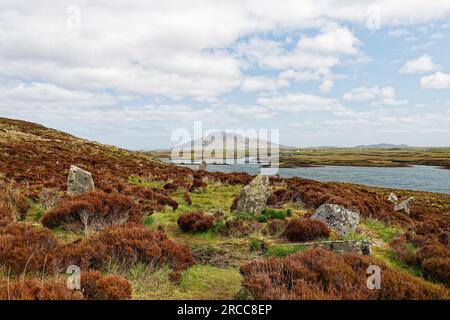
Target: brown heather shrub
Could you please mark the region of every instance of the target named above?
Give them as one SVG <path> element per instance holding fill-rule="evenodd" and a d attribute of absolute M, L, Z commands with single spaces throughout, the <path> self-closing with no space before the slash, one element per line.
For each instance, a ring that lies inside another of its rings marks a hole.
<path fill-rule="evenodd" d="M 340 205 L 352 210 L 358 211 L 363 217 L 372 218 L 390 223 L 395 223 L 403 225 L 407 225 L 411 223 L 411 218 L 401 212 L 394 212 L 392 203 L 387 201 L 388 195 L 381 197 L 376 193 L 354 186 L 350 186 L 341 184 L 327 183 L 320 182 L 298 178 L 292 178 L 286 180 L 289 189 L 292 193 L 292 198 L 300 198 L 305 205 L 313 208 L 317 208 L 321 205 L 327 203 L 331 203 Z"/>
<path fill-rule="evenodd" d="M 142 209 L 144 209 L 150 213 L 153 213 L 154 210 L 162 210 L 165 205 L 167 205 L 171 207 L 174 212 L 178 208 L 178 204 L 175 200 L 171 198 L 168 192 L 164 190 L 154 188 L 138 186 L 133 186 L 125 187 L 121 186 L 118 190 L 119 193 L 133 198 L 137 200 Z"/>
<path fill-rule="evenodd" d="M 185 201 L 187 205 L 192 205 L 192 201 L 189 194 L 190 193 L 184 192 L 183 196 L 184 200 Z"/>
<path fill-rule="evenodd" d="M 394 249 L 396 256 L 400 261 L 408 266 L 416 267 L 421 269 L 425 277 L 434 281 L 441 282 L 448 285 L 450 269 L 449 270 L 450 253 L 450 249 L 446 242 L 446 238 L 442 239 L 442 235 L 446 236 L 449 233 L 440 228 L 436 228 L 436 224 L 425 223 L 418 226 L 418 233 L 408 232 L 401 236 L 397 237 L 390 242 L 390 246 Z"/>
<path fill-rule="evenodd" d="M 130 299 L 132 292 L 132 288 L 128 281 L 120 276 L 114 275 L 109 275 L 105 276 L 98 272 L 94 271 L 87 272 L 81 272 L 81 288 L 82 292 L 86 299 L 91 300 L 119 300 Z"/>
<path fill-rule="evenodd" d="M 79 300 L 83 299 L 83 295 L 78 291 L 68 289 L 66 283 L 63 279 L 59 279 L 51 281 L 43 281 L 40 279 L 26 277 L 15 281 L 9 281 L 4 279 L 0 279 L 0 300 Z"/>
<path fill-rule="evenodd" d="M 131 198 L 115 193 L 109 194 L 99 191 L 94 191 L 71 198 L 66 198 L 60 201 L 57 207 L 53 208 L 43 217 L 42 222 L 44 226 L 52 229 L 61 226 L 67 227 L 67 229 L 79 231 L 90 227 L 96 229 L 101 229 L 111 225 L 118 225 L 126 223 L 142 223 L 143 216 L 140 210 L 136 206 Z"/>
<path fill-rule="evenodd" d="M 450 258 L 431 258 L 423 261 L 422 265 L 422 269 L 424 277 L 429 280 L 439 282 L 444 284 L 448 287 L 450 287 Z"/>
<path fill-rule="evenodd" d="M 449 295 L 444 287 L 428 283 L 422 280 L 390 268 L 380 261 L 371 257 L 352 254 L 338 255 L 320 248 L 314 248 L 296 253 L 284 258 L 274 258 L 250 263 L 241 267 L 240 271 L 244 278 L 242 283 L 255 299 L 271 300 L 280 299 L 298 300 L 303 299 L 325 299 L 340 300 L 344 299 L 357 300 L 390 299 L 394 300 L 401 299 L 411 300 L 416 299 L 448 299 Z M 366 285 L 367 277 L 366 271 L 369 265 L 378 265 L 381 269 L 382 282 L 380 290 L 369 290 Z"/>
<path fill-rule="evenodd" d="M 220 231 L 223 235 L 227 236 L 236 237 L 242 237 L 250 235 L 260 230 L 261 228 L 261 224 L 255 220 L 233 219 L 225 222 L 224 228 Z"/>
<path fill-rule="evenodd" d="M 292 192 L 286 189 L 278 189 L 271 193 L 267 201 L 267 205 L 269 205 L 274 206 L 283 204 L 292 200 L 293 196 Z"/>
<path fill-rule="evenodd" d="M 82 240 L 61 247 L 59 251 L 59 256 L 61 259 L 61 265 L 66 267 L 73 264 L 79 266 L 84 270 L 88 269 L 103 270 L 112 263 L 116 263 L 125 268 L 129 268 L 140 262 L 148 265 L 155 266 L 166 264 L 170 266 L 174 271 L 186 269 L 193 264 L 193 258 L 189 247 L 174 242 L 168 239 L 167 235 L 163 232 L 150 230 L 141 225 L 133 225 L 129 225 L 108 227 Z"/>
<path fill-rule="evenodd" d="M 199 189 L 206 189 L 207 187 L 207 183 L 203 181 L 204 180 L 200 177 L 201 178 L 194 177 L 193 182 L 192 180 L 192 185 L 190 186 L 189 191 L 192 192 Z"/>
<path fill-rule="evenodd" d="M 4 207 L 0 207 L 0 227 L 5 225 L 12 221 L 13 219 L 12 215 L 9 210 L 9 209 Z"/>
<path fill-rule="evenodd" d="M 330 235 L 330 231 L 325 224 L 321 221 L 306 219 L 299 218 L 297 219 L 291 219 L 288 224 L 285 230 L 284 234 L 288 240 L 294 242 L 309 241 L 314 240 L 318 238 L 324 237 L 328 237 Z"/>
<path fill-rule="evenodd" d="M 57 247 L 57 241 L 53 234 L 48 229 L 36 227 L 30 224 L 23 222 L 11 222 L 0 229 L 0 266 L 4 267 L 6 271 L 17 275 L 26 272 L 35 272 L 43 273 L 44 271 L 48 273 L 55 271 L 57 260 L 54 252 Z"/>
<path fill-rule="evenodd" d="M 11 220 L 20 221 L 25 219 L 30 206 L 29 207 L 29 202 L 23 191 L 19 189 L 14 187 L 14 183 L 12 182 L 8 184 L 0 180 L 0 211 L 2 211 L 0 215 L 8 218 L 6 212 L 10 212 L 9 213 Z"/>
<path fill-rule="evenodd" d="M 181 230 L 186 232 L 190 231 L 191 232 L 205 231 L 213 227 L 214 223 L 214 218 L 212 215 L 208 215 L 201 212 L 193 212 L 187 213 L 181 215 L 178 219 L 177 223 Z"/>
<path fill-rule="evenodd" d="M 283 234 L 286 228 L 286 222 L 285 220 L 277 219 L 273 219 L 268 221 L 266 226 L 264 230 L 264 233 L 272 236 L 277 236 Z"/>
<path fill-rule="evenodd" d="M 238 202 L 240 198 L 241 197 L 237 196 L 233 199 L 233 202 L 231 206 L 230 211 L 233 212 L 236 210 Z"/>

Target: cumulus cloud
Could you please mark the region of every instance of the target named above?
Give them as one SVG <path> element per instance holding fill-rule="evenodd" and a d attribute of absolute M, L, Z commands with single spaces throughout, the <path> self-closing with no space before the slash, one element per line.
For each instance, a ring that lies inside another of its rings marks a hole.
<path fill-rule="evenodd" d="M 343 95 L 343 99 L 349 101 L 366 101 L 378 99 L 382 103 L 386 105 L 390 105 L 392 106 L 397 105 L 401 105 L 406 104 L 407 101 L 403 100 L 397 100 L 395 90 L 393 87 L 380 87 L 377 86 L 373 87 L 359 87 L 352 90 L 348 92 Z"/>
<path fill-rule="evenodd" d="M 262 91 L 267 91 L 272 92 L 277 90 L 280 88 L 285 87 L 289 85 L 289 81 L 283 78 L 275 79 L 271 79 L 273 78 L 258 76 L 260 77 L 246 77 L 243 81 L 241 86 L 241 90 L 245 92 Z"/>
<path fill-rule="evenodd" d="M 303 50 L 316 52 L 328 54 L 345 54 L 352 55 L 358 53 L 358 47 L 361 43 L 353 34 L 351 31 L 345 28 L 338 28 L 333 30 L 322 33 L 314 37 L 303 37 L 298 41 L 297 47 L 299 50 Z"/>
<path fill-rule="evenodd" d="M 291 93 L 287 94 L 270 97 L 262 97 L 257 100 L 259 104 L 273 110 L 291 112 L 306 112 L 329 111 L 335 114 L 341 114 L 349 111 L 347 108 L 340 104 L 338 100 L 334 99 L 330 99 L 314 95 L 301 93 Z"/>
<path fill-rule="evenodd" d="M 54 119 L 61 122 L 70 119 L 74 125 L 84 122 L 139 125 L 142 121 L 155 122 L 179 122 L 203 119 L 210 121 L 248 121 L 252 119 L 270 119 L 282 112 L 321 111 L 335 115 L 350 114 L 351 110 L 335 99 L 328 99 L 306 93 L 309 84 L 299 82 L 316 81 L 313 88 L 324 93 L 330 92 L 344 76 L 336 73 L 344 73 L 348 77 L 358 76 L 351 72 L 371 60 L 364 51 L 369 49 L 360 41 L 368 18 L 367 2 L 355 0 L 339 1 L 332 0 L 316 1 L 205 0 L 187 1 L 166 0 L 125 2 L 116 0 L 104 1 L 97 0 L 74 2 L 80 9 L 80 27 L 71 28 L 68 20 L 73 12 L 66 11 L 70 2 L 51 0 L 42 1 L 4 0 L 0 2 L 0 110 L 2 116 L 21 117 L 29 119 Z M 446 0 L 435 0 L 432 6 L 420 0 L 402 0 L 398 2 L 374 0 L 369 4 L 382 8 L 382 28 L 395 28 L 389 36 L 406 36 L 404 30 L 415 24 L 424 24 L 447 17 L 450 12 L 450 2 Z M 393 89 L 380 88 L 371 101 L 392 105 L 405 103 L 396 99 Z M 422 86 L 432 88 L 448 86 L 447 74 L 437 73 L 421 79 Z M 438 71 L 433 62 L 433 66 L 409 68 L 422 72 Z M 437 34 L 430 37 L 435 40 L 441 37 Z M 279 90 L 285 90 L 282 97 Z M 351 97 L 359 95 L 355 91 Z M 245 103 L 240 100 L 243 95 Z"/>
<path fill-rule="evenodd" d="M 410 60 L 405 63 L 400 69 L 399 72 L 403 74 L 413 74 L 434 71 L 440 68 L 440 66 L 434 63 L 432 57 L 426 54 L 425 54 L 416 59 Z"/>
<path fill-rule="evenodd" d="M 434 74 L 429 76 L 425 76 L 420 79 L 420 81 L 422 88 L 429 89 L 446 89 L 450 88 L 450 74 L 440 73 L 442 72 L 437 72 Z"/>

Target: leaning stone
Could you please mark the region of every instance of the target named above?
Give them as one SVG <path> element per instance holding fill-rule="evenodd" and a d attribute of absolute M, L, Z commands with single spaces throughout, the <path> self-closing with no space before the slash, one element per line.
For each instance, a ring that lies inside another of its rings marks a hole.
<path fill-rule="evenodd" d="M 79 195 L 83 193 L 92 191 L 95 189 L 94 184 L 91 173 L 71 164 L 67 180 L 67 193 L 70 195 Z"/>
<path fill-rule="evenodd" d="M 323 204 L 317 209 L 315 213 L 311 218 L 317 220 L 324 222 L 328 227 L 335 229 L 340 236 L 344 236 L 350 232 L 355 230 L 360 218 L 358 212 L 353 211 L 349 210 L 342 206 L 334 204 Z"/>
<path fill-rule="evenodd" d="M 238 212 L 247 212 L 257 214 L 261 214 L 265 208 L 268 198 L 270 194 L 269 187 L 270 185 L 269 181 L 269 177 L 264 175 L 258 175 L 247 185 L 243 188 L 240 194 L 235 211 Z"/>
<path fill-rule="evenodd" d="M 411 197 L 398 204 L 395 204 L 394 209 L 395 211 L 399 211 L 404 210 L 408 215 L 410 212 L 411 206 L 415 199 L 415 197 Z"/>

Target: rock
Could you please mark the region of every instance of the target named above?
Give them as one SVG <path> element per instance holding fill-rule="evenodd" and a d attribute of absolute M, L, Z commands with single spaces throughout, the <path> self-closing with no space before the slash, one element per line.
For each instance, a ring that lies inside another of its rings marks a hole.
<path fill-rule="evenodd" d="M 260 174 L 253 179 L 250 183 L 243 188 L 240 194 L 235 211 L 240 212 L 246 212 L 258 214 L 261 214 L 264 209 L 266 205 L 267 200 L 270 194 L 269 189 L 269 177 Z"/>
<path fill-rule="evenodd" d="M 394 209 L 395 211 L 399 211 L 404 210 L 408 215 L 410 212 L 411 204 L 414 202 L 415 198 L 416 197 L 411 197 L 398 204 L 395 204 Z"/>
<path fill-rule="evenodd" d="M 307 248 L 312 247 L 319 247 L 338 253 L 355 253 L 363 255 L 371 255 L 371 242 L 367 240 L 338 240 L 336 241 L 328 241 L 305 243 L 299 244 Z"/>
<path fill-rule="evenodd" d="M 78 195 L 87 192 L 93 191 L 95 187 L 94 186 L 94 182 L 91 173 L 71 164 L 67 180 L 67 193 L 70 195 Z"/>
<path fill-rule="evenodd" d="M 393 193 L 390 193 L 389 198 L 388 196 L 388 201 L 390 201 L 392 203 L 397 204 L 398 200 L 397 196 Z"/>
<path fill-rule="evenodd" d="M 394 203 L 394 209 L 395 211 L 399 211 L 404 210 L 408 215 L 410 212 L 410 210 L 411 206 L 415 199 L 415 197 L 410 197 L 404 201 L 400 203 L 398 203 L 398 197 L 393 193 L 392 192 L 389 196 L 388 201 L 391 201 L 389 202 Z"/>
<path fill-rule="evenodd" d="M 355 230 L 356 227 L 359 222 L 359 213 L 349 210 L 341 206 L 334 204 L 323 204 L 317 209 L 315 213 L 311 218 L 317 220 L 324 222 L 328 227 L 335 229 L 340 236 L 343 236 L 350 232 Z"/>

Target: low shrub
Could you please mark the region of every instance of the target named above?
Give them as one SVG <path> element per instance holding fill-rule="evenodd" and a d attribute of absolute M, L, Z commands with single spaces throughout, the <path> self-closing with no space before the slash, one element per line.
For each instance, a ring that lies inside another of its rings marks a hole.
<path fill-rule="evenodd" d="M 261 224 L 255 220 L 233 219 L 225 222 L 224 226 L 220 231 L 223 235 L 227 236 L 236 237 L 241 237 L 250 235 L 256 232 L 261 229 Z"/>
<path fill-rule="evenodd" d="M 181 230 L 187 232 L 196 232 L 205 231 L 212 228 L 214 224 L 214 217 L 211 215 L 204 214 L 201 212 L 192 212 L 190 213 L 186 213 L 181 215 L 178 219 L 177 223 Z"/>
<path fill-rule="evenodd" d="M 269 235 L 272 236 L 278 236 L 284 233 L 284 232 L 286 228 L 286 224 L 287 224 L 285 220 L 277 219 L 273 219 L 268 222 L 264 230 L 264 233 Z"/>
<path fill-rule="evenodd" d="M 446 231 L 437 231 L 437 234 L 433 234 L 433 230 L 428 228 L 432 225 L 428 224 L 421 227 L 426 228 L 426 229 L 421 229 L 419 234 L 409 232 L 392 240 L 389 245 L 394 249 L 396 258 L 409 267 L 417 268 L 421 270 L 425 278 L 448 285 L 449 281 L 450 265 L 450 250 L 448 246 L 442 243 L 442 239 L 438 235 L 446 234 Z M 428 230 L 430 234 L 425 231 Z"/>
<path fill-rule="evenodd" d="M 14 187 L 12 183 L 8 184 L 0 180 L 0 211 L 3 211 L 2 216 L 9 216 L 10 220 L 18 221 L 25 220 L 28 210 L 30 207 L 30 203 L 23 191 Z M 9 212 L 9 215 L 6 215 L 6 212 Z"/>
<path fill-rule="evenodd" d="M 60 201 L 57 207 L 50 210 L 42 219 L 42 224 L 51 229 L 62 226 L 68 229 L 78 231 L 89 228 L 102 229 L 108 226 L 124 224 L 128 222 L 133 223 L 143 223 L 143 214 L 135 205 L 132 198 L 116 193 L 109 194 L 95 190 L 94 192 L 86 193 L 73 198 L 66 198 Z"/>
<path fill-rule="evenodd" d="M 262 251 L 264 248 L 265 247 L 263 242 L 261 240 L 255 239 L 250 239 L 249 244 L 249 250 L 252 251 Z"/>
<path fill-rule="evenodd" d="M 288 240 L 293 242 L 304 241 L 309 241 L 314 240 L 318 238 L 324 237 L 328 237 L 330 235 L 330 231 L 324 223 L 320 221 L 307 219 L 303 219 L 299 218 L 290 220 L 285 230 L 284 234 Z"/>
<path fill-rule="evenodd" d="M 98 272 L 94 271 L 81 273 L 81 289 L 86 299 L 93 300 L 119 300 L 130 299 L 132 292 L 132 288 L 128 281 L 125 279 L 116 275 L 111 275 L 105 276 Z"/>
<path fill-rule="evenodd" d="M 271 193 L 267 201 L 267 205 L 275 206 L 283 204 L 290 201 L 293 197 L 293 193 L 290 191 L 286 189 L 278 189 Z"/>
<path fill-rule="evenodd" d="M 203 180 L 200 176 L 199 178 L 195 177 L 194 178 L 192 184 L 189 189 L 190 192 L 192 192 L 199 189 L 206 189 L 207 187 L 207 183 L 203 181 Z"/>
<path fill-rule="evenodd" d="M 183 196 L 184 200 L 185 201 L 187 205 L 192 205 L 192 201 L 189 194 L 190 193 L 184 192 Z"/>
<path fill-rule="evenodd" d="M 171 241 L 164 232 L 150 230 L 143 226 L 139 225 L 125 225 L 123 226 L 113 226 L 102 230 L 86 238 L 81 241 L 72 243 L 61 247 L 59 251 L 63 266 L 77 265 L 84 269 L 91 269 L 100 270 L 104 269 L 112 263 L 118 263 L 122 268 L 128 269 L 138 263 L 143 263 L 152 266 L 169 265 L 174 271 L 183 270 L 187 268 L 193 264 L 193 258 L 189 247 Z"/>
<path fill-rule="evenodd" d="M 55 250 L 58 244 L 56 239 L 49 229 L 40 228 L 24 222 L 11 222 L 4 227 L 0 227 L 0 266 L 3 266 L 7 272 L 18 275 L 27 272 L 55 272 L 57 261 L 55 254 Z"/>
<path fill-rule="evenodd" d="M 78 291 L 68 289 L 65 281 L 61 279 L 50 281 L 42 281 L 41 279 L 25 277 L 15 281 L 11 281 L 0 279 L 0 300 L 79 300 L 83 299 L 83 295 Z"/>
<path fill-rule="evenodd" d="M 287 216 L 287 212 L 286 212 L 282 210 L 269 209 L 265 209 L 262 214 L 257 216 L 256 219 L 259 222 L 267 222 L 268 220 L 275 219 L 279 219 L 284 220 Z"/>
<path fill-rule="evenodd" d="M 371 257 L 354 254 L 347 254 L 339 255 L 320 248 L 311 248 L 288 256 L 284 258 L 271 258 L 266 260 L 254 261 L 241 267 L 240 271 L 244 278 L 243 285 L 256 300 L 299 300 L 306 299 L 359 300 L 390 299 L 394 300 L 403 299 L 449 299 L 449 294 L 443 286 L 434 285 L 405 273 L 392 269 L 380 261 Z M 366 269 L 371 265 L 376 265 L 381 268 L 382 284 L 380 290 L 368 290 Z"/>
<path fill-rule="evenodd" d="M 424 277 L 432 281 L 440 282 L 444 284 L 450 288 L 450 260 L 447 258 L 431 258 L 423 261 L 422 265 L 422 269 Z"/>

